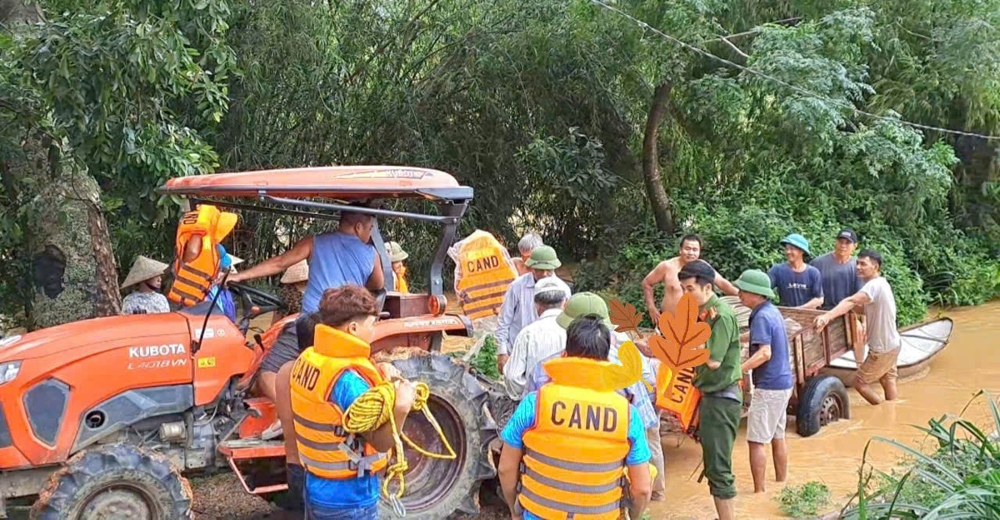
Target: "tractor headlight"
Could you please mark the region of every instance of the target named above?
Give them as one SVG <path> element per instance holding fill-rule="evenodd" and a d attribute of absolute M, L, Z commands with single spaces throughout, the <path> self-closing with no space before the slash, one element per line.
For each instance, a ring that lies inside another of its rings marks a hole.
<path fill-rule="evenodd" d="M 3 384 L 16 378 L 19 373 L 21 361 L 14 361 L 0 364 L 0 384 Z"/>

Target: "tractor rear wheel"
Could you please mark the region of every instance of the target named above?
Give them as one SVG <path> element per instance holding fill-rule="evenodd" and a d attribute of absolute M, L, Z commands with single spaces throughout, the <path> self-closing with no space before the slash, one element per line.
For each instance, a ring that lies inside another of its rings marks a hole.
<path fill-rule="evenodd" d="M 457 455 L 454 460 L 425 457 L 404 444 L 404 450 L 409 469 L 405 474 L 405 492 L 401 499 L 408 519 L 423 520 L 440 520 L 462 513 L 474 515 L 479 513 L 479 491 L 482 481 L 496 477 L 496 469 L 489 451 L 489 443 L 497 437 L 497 428 L 489 409 L 487 392 L 475 376 L 471 374 L 463 364 L 445 355 L 409 348 L 399 348 L 385 354 L 406 379 L 414 382 L 421 381 L 428 385 L 431 391 L 428 407 Z M 432 453 L 447 453 L 434 429 L 421 413 L 411 413 L 402 430 L 415 444 Z M 384 496 L 380 503 L 380 518 L 394 518 L 392 509 Z"/>
<path fill-rule="evenodd" d="M 84 451 L 71 458 L 63 468 L 53 474 L 31 511 L 31 518 L 41 520 L 127 520 L 189 519 L 194 517 L 191 509 L 193 494 L 188 481 L 180 475 L 180 471 L 163 456 L 146 452 L 131 445 L 119 444 Z"/>

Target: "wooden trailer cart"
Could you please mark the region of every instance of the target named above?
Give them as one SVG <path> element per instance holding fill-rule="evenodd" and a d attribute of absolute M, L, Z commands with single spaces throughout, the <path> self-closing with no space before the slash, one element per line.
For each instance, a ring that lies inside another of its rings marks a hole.
<path fill-rule="evenodd" d="M 795 377 L 795 385 L 789 404 L 788 413 L 796 417 L 796 430 L 804 437 L 812 436 L 828 423 L 849 418 L 849 401 L 846 389 L 841 380 L 834 376 L 819 373 L 834 360 L 852 349 L 859 335 L 857 314 L 852 312 L 829 323 L 822 332 L 816 332 L 813 325 L 815 318 L 823 313 L 822 311 L 783 307 L 777 307 L 784 317 L 789 341 L 791 371 Z M 737 297 L 725 297 L 725 301 L 733 307 L 737 314 L 742 334 L 744 362 L 749 356 L 749 318 L 751 310 L 739 303 Z M 750 377 L 744 376 L 744 394 L 745 412 L 751 400 L 752 388 Z"/>
<path fill-rule="evenodd" d="M 777 307 L 784 317 L 790 351 L 789 359 L 791 371 L 795 378 L 795 384 L 787 412 L 796 417 L 796 429 L 801 436 L 806 437 L 816 434 L 826 424 L 849 417 L 850 405 L 846 389 L 840 378 L 819 372 L 834 360 L 852 349 L 859 332 L 857 325 L 857 315 L 852 312 L 829 323 L 822 332 L 816 332 L 813 324 L 820 311 L 783 307 Z M 663 433 L 681 433 L 697 437 L 697 393 L 691 391 L 695 369 L 691 368 L 681 372 L 669 400 L 676 410 L 664 408 L 661 427 Z M 721 298 L 735 310 L 741 330 L 742 361 L 749 359 L 749 317 L 752 310 L 739 303 L 738 298 L 729 296 Z M 744 417 L 752 399 L 751 375 L 744 375 L 743 383 Z"/>

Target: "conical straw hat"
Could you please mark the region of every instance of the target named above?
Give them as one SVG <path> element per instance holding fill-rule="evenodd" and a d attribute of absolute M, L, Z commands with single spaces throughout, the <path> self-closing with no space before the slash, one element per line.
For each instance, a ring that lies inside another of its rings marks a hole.
<path fill-rule="evenodd" d="M 147 280 L 161 275 L 170 268 L 167 264 L 140 255 L 136 259 L 121 287 L 123 289 Z"/>
<path fill-rule="evenodd" d="M 280 280 L 280 283 L 285 284 L 291 284 L 308 281 L 309 273 L 307 260 L 305 259 L 297 263 L 287 269 Z"/>

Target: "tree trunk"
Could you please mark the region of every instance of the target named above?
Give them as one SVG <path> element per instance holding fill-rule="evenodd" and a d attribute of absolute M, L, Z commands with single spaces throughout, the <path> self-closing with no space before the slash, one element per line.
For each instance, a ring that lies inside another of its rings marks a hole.
<path fill-rule="evenodd" d="M 100 205 L 100 191 L 95 179 L 71 160 L 63 158 L 59 146 L 45 136 L 30 139 L 23 145 L 26 156 L 25 173 L 43 182 L 32 183 L 38 191 L 37 198 L 32 204 L 28 226 L 27 245 L 32 261 L 32 283 L 33 295 L 27 319 L 32 330 L 85 319 L 119 314 L 121 306 L 116 267 L 107 226 Z"/>
<path fill-rule="evenodd" d="M 658 229 L 668 234 L 673 234 L 675 230 L 673 219 L 669 206 L 669 200 L 661 179 L 659 166 L 658 143 L 658 130 L 666 111 L 667 105 L 672 88 L 672 83 L 665 83 L 657 86 L 654 93 L 646 124 L 643 146 L 642 161 L 643 175 L 647 192 L 656 223 Z"/>

